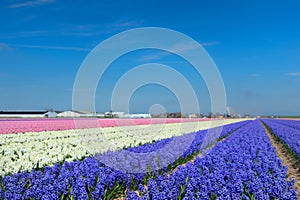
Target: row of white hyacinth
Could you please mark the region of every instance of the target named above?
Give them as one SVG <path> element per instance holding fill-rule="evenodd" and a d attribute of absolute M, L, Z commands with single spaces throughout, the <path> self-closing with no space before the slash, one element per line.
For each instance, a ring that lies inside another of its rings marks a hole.
<path fill-rule="evenodd" d="M 27 170 L 29 171 L 34 168 L 39 168 L 61 162 L 77 160 L 85 157 L 103 153 L 109 150 L 113 151 L 128 147 L 137 146 L 142 144 L 188 133 L 209 128 L 236 122 L 244 120 L 242 119 L 234 119 L 230 120 L 210 121 L 169 124 L 162 124 L 118 127 L 67 130 L 61 131 L 52 131 L 35 133 L 15 134 L 0 135 L 0 176 Z"/>

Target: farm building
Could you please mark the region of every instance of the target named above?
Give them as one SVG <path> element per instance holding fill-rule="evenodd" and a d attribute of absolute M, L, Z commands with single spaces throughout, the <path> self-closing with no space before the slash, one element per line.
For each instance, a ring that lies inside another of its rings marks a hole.
<path fill-rule="evenodd" d="M 96 117 L 100 118 L 104 118 L 105 116 L 105 114 L 101 113 L 96 113 Z"/>
<path fill-rule="evenodd" d="M 126 115 L 125 114 L 124 112 L 107 112 L 106 111 L 105 116 L 108 117 L 123 118 L 122 116 Z"/>
<path fill-rule="evenodd" d="M 123 112 L 106 112 L 105 115 L 107 117 L 122 118 L 151 118 L 151 115 L 149 114 L 126 114 Z"/>
<path fill-rule="evenodd" d="M 34 117 L 32 118 L 44 117 L 44 114 L 48 112 L 46 111 L 0 111 L 0 117 L 3 118 L 29 118 Z"/>
<path fill-rule="evenodd" d="M 81 117 L 81 116 L 83 113 L 77 111 L 73 111 L 69 110 L 70 111 L 65 111 L 57 114 L 57 117 L 71 117 L 69 118 L 77 117 Z"/>
<path fill-rule="evenodd" d="M 151 115 L 149 114 L 130 114 L 130 118 L 151 118 Z"/>
<path fill-rule="evenodd" d="M 57 117 L 68 117 L 72 118 L 77 117 L 97 117 L 97 114 L 96 113 L 88 112 L 84 112 L 80 111 L 68 110 L 70 111 L 65 111 L 58 114 L 57 113 Z"/>
<path fill-rule="evenodd" d="M 54 111 L 49 111 L 45 113 L 44 116 L 46 118 L 56 118 L 57 117 L 57 113 Z"/>

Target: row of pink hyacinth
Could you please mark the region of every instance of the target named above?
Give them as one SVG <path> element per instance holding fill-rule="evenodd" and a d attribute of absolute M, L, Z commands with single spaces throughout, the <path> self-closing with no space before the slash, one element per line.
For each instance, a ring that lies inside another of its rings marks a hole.
<path fill-rule="evenodd" d="M 121 126 L 140 125 L 157 124 L 186 122 L 205 121 L 212 119 L 198 119 L 176 118 L 162 118 L 140 119 L 93 119 L 89 118 L 83 119 L 84 118 L 72 119 L 42 119 L 44 118 L 39 119 L 33 118 L 35 119 L 25 119 L 0 119 L 0 134 L 16 133 L 35 132 L 49 131 L 64 130 L 76 129 L 81 128 L 86 128 L 109 127 Z"/>

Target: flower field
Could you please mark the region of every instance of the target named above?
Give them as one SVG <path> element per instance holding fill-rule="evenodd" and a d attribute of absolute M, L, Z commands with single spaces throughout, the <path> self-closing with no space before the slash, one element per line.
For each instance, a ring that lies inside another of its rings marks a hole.
<path fill-rule="evenodd" d="M 36 132 L 30 132 L 23 134 L 4 134 L 0 135 L 0 174 L 4 175 L 34 168 L 39 168 L 57 163 L 62 163 L 65 161 L 72 161 L 97 154 L 124 148 L 159 140 L 166 138 L 209 128 L 212 124 L 208 121 L 203 121 L 198 124 L 194 122 L 160 124 L 136 126 L 98 128 L 76 129 L 58 131 Z M 234 122 L 238 120 L 226 120 L 223 124 Z M 48 122 L 52 125 L 52 119 Z M 44 124 L 47 121 L 42 120 Z M 104 123 L 108 123 L 106 119 Z M 89 148 L 93 146 L 97 148 Z M 153 132 L 154 134 L 149 134 Z"/>
<path fill-rule="evenodd" d="M 185 122 L 208 121 L 210 119 L 197 119 L 163 118 L 141 119 L 81 119 L 83 118 L 75 119 L 68 118 L 64 119 L 12 119 L 9 118 L 5 119 L 0 119 L 0 134 L 13 133 L 39 132 L 46 131 L 69 130 L 79 128 L 89 128 L 106 127 L 125 126 L 136 125 L 159 124 L 178 123 Z"/>
<path fill-rule="evenodd" d="M 42 129 L 32 129 L 24 134 L 0 134 L 0 164 L 1 168 L 0 189 L 0 199 L 159 199 L 293 199 L 297 199 L 297 195 L 292 178 L 287 176 L 287 166 L 283 166 L 262 125 L 259 120 L 227 120 L 213 124 L 208 121 L 179 123 L 168 121 L 161 124 L 156 121 L 150 127 L 148 118 L 144 123 L 141 119 L 136 122 L 139 126 L 133 126 L 128 121 L 121 124 L 128 126 L 115 126 L 120 124 L 108 125 L 104 128 L 89 127 L 84 129 L 73 129 L 67 124 L 63 129 L 60 125 L 56 125 L 64 130 L 52 129 L 41 131 L 46 127 L 46 120 L 41 120 L 45 125 Z M 300 130 L 296 128 L 298 122 L 293 122 L 263 119 L 264 123 L 293 150 L 297 153 L 297 143 Z M 50 124 L 60 120 L 52 120 Z M 65 119 L 68 123 L 73 120 Z M 220 129 L 221 124 L 225 125 Z"/>
<path fill-rule="evenodd" d="M 289 147 L 290 147 L 293 152 L 298 156 L 298 160 L 300 160 L 300 121 L 292 121 L 280 120 L 269 120 L 265 119 L 264 122 L 272 131 L 276 136 L 280 139 Z"/>
<path fill-rule="evenodd" d="M 289 126 L 296 129 L 300 130 L 300 121 L 298 120 L 299 121 L 293 120 L 274 120 L 277 122 L 284 125 Z"/>

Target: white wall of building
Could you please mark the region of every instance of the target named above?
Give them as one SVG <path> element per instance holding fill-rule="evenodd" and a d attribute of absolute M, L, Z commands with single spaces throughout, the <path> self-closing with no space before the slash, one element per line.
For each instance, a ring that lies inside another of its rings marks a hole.
<path fill-rule="evenodd" d="M 72 117 L 70 118 L 75 117 L 81 117 L 81 114 L 77 112 L 71 111 L 67 111 L 57 114 L 57 117 Z"/>

